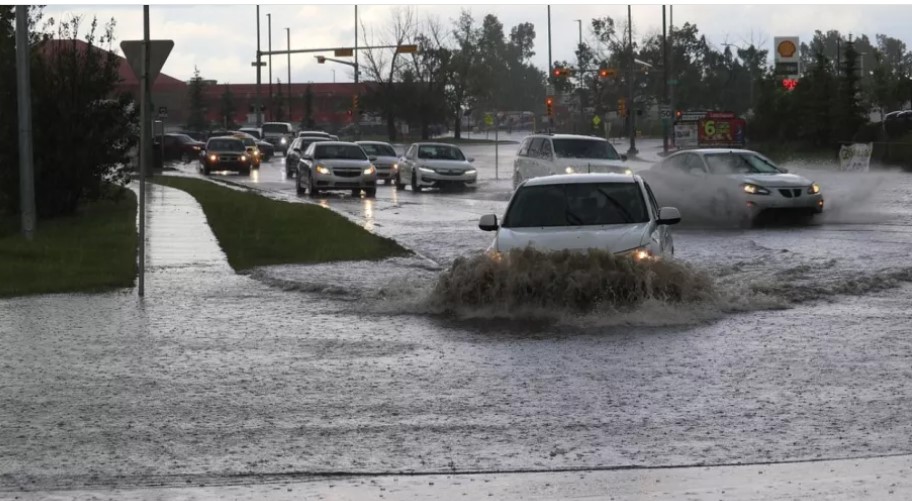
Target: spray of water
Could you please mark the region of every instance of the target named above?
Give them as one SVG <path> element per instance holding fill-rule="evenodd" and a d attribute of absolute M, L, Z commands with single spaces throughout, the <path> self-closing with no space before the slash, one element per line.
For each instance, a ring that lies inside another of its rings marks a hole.
<path fill-rule="evenodd" d="M 429 299 L 431 307 L 440 312 L 483 314 L 494 312 L 507 316 L 521 315 L 530 312 L 567 312 L 590 313 L 601 310 L 629 309 L 650 300 L 666 303 L 703 302 L 715 297 L 712 280 L 705 274 L 674 260 L 636 260 L 595 249 L 584 252 L 542 252 L 529 247 L 497 256 L 481 255 L 457 259 L 438 279 Z"/>

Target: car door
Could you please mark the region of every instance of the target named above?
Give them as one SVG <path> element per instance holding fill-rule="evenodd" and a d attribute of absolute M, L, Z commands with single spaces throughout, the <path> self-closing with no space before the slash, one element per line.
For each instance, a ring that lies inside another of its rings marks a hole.
<path fill-rule="evenodd" d="M 540 148 L 545 138 L 537 137 L 532 139 L 527 155 L 524 173 L 524 179 L 528 179 L 536 177 L 540 175 L 541 166 L 540 165 L 541 161 L 539 157 Z"/>
<path fill-rule="evenodd" d="M 403 157 L 400 167 L 400 180 L 404 183 L 408 183 L 415 168 L 415 165 L 417 153 L 417 145 L 413 144 L 408 149 Z"/>
<path fill-rule="evenodd" d="M 293 141 L 285 157 L 286 172 L 292 173 L 296 168 L 297 164 L 300 159 L 301 155 L 300 146 L 301 148 L 301 141 L 299 137 Z"/>
<path fill-rule="evenodd" d="M 313 159 L 315 146 L 318 142 L 313 142 L 303 151 L 299 151 L 295 170 L 300 180 L 309 179 L 310 171 L 314 163 Z"/>
<path fill-rule="evenodd" d="M 517 153 L 517 155 L 514 161 L 514 187 L 527 178 L 525 176 L 528 160 L 528 152 L 531 145 L 532 139 L 531 137 L 526 137 L 523 141 Z"/>
<path fill-rule="evenodd" d="M 538 175 L 543 176 L 566 173 L 562 168 L 558 168 L 555 162 L 553 147 L 551 138 L 543 138 L 543 140 L 539 152 Z"/>

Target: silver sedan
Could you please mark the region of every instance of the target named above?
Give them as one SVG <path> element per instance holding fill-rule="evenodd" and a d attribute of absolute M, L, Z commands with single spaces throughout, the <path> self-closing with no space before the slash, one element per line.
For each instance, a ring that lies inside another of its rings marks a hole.
<path fill-rule="evenodd" d="M 350 190 L 353 196 L 358 196 L 362 190 L 368 198 L 376 196 L 377 172 L 371 160 L 359 145 L 349 142 L 324 141 L 312 143 L 302 155 L 297 167 L 296 184 L 297 193 L 301 195 L 309 192 L 310 196 L 317 196 L 320 191 L 339 190 Z"/>

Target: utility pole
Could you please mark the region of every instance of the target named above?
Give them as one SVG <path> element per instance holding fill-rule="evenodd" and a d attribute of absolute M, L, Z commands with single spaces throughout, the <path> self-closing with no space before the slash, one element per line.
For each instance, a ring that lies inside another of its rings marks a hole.
<path fill-rule="evenodd" d="M 358 49 L 358 7 L 356 3 L 354 7 L 355 23 L 355 33 L 354 56 L 354 74 L 355 92 L 359 94 L 359 80 Z M 361 139 L 360 130 L 360 116 L 355 116 L 358 110 L 353 110 L 353 115 L 355 134 L 356 139 Z M 335 82 L 335 72 L 333 72 L 334 84 Z"/>
<path fill-rule="evenodd" d="M 16 25 L 16 54 L 19 136 L 20 201 L 21 231 L 26 240 L 33 240 L 36 223 L 36 213 L 34 187 L 32 130 L 30 80 L 29 34 L 28 19 L 28 6 L 20 5 L 15 7 Z"/>
<path fill-rule="evenodd" d="M 151 147 L 150 110 L 149 88 L 150 46 L 149 13 L 149 5 L 143 5 L 143 51 L 141 77 L 141 127 L 140 160 L 139 219 L 139 253 L 138 296 L 144 297 L 145 232 L 145 180 L 149 166 L 149 155 Z"/>
<path fill-rule="evenodd" d="M 288 117 L 289 121 L 292 121 L 291 114 L 292 116 L 292 108 L 291 104 L 292 100 L 291 75 L 291 60 L 290 58 L 291 54 L 290 51 L 287 55 L 287 105 Z M 290 28 L 286 27 L 287 43 L 287 50 L 291 51 L 290 50 Z"/>
<path fill-rule="evenodd" d="M 669 90 L 668 53 L 667 36 L 666 31 L 667 27 L 666 20 L 666 6 L 662 5 L 662 46 L 663 68 L 663 101 L 667 106 L 669 103 Z M 669 128 L 671 117 L 663 119 L 663 153 L 667 154 L 669 150 Z"/>
<path fill-rule="evenodd" d="M 267 61 L 269 82 L 268 87 L 268 104 L 266 118 L 268 120 L 272 120 L 273 114 L 273 94 L 272 87 L 273 83 L 272 70 L 271 27 L 271 13 L 267 13 L 267 30 L 268 40 L 267 45 L 269 53 Z"/>
<path fill-rule="evenodd" d="M 674 79 L 673 65 L 674 61 L 674 47 L 673 42 L 674 38 L 673 33 L 673 3 L 669 7 L 669 33 L 668 46 L 670 54 L 667 65 L 668 71 L 667 75 L 669 79 L 675 80 L 674 82 L 669 82 L 669 106 L 672 112 L 672 116 L 675 117 L 674 90 L 678 82 Z M 671 120 L 671 132 L 670 137 L 672 146 L 675 146 L 674 123 L 674 119 Z"/>
<path fill-rule="evenodd" d="M 628 153 L 627 151 L 628 156 L 633 156 L 638 153 L 635 140 L 636 132 L 636 126 L 635 122 L 636 112 L 636 105 L 634 101 L 634 90 L 635 70 L 634 55 L 632 37 L 632 18 L 631 5 L 628 4 L 628 35 L 629 53 L 628 76 L 628 103 L 627 107 L 628 117 L 628 131 L 630 142 Z"/>
<path fill-rule="evenodd" d="M 256 12 L 257 36 L 257 45 L 256 62 L 255 64 L 257 68 L 256 95 L 256 123 L 257 127 L 262 127 L 261 100 L 261 61 L 260 30 L 260 16 L 259 5 L 256 5 Z"/>
<path fill-rule="evenodd" d="M 548 83 L 546 92 L 549 94 L 546 99 L 550 102 L 553 91 L 553 63 L 551 37 L 551 9 L 550 4 L 547 7 L 547 21 L 548 43 Z M 554 131 L 553 116 L 550 112 L 551 106 L 549 103 L 548 110 L 548 131 L 550 132 Z"/>

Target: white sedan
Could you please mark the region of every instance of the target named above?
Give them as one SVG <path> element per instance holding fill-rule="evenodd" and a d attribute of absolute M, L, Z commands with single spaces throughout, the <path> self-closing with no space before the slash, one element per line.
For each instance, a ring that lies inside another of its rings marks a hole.
<path fill-rule="evenodd" d="M 398 171 L 395 176 L 395 185 L 397 189 L 403 189 L 408 182 L 414 192 L 419 192 L 424 188 L 442 188 L 451 186 L 473 188 L 477 187 L 477 170 L 472 164 L 474 158 L 467 158 L 457 146 L 441 143 L 428 143 L 413 143 L 398 163 Z"/>
<path fill-rule="evenodd" d="M 674 243 L 669 226 L 680 222 L 680 213 L 673 207 L 659 207 L 648 186 L 639 176 L 620 174 L 570 174 L 535 178 L 524 182 L 514 191 L 501 224 L 494 214 L 483 215 L 478 225 L 482 230 L 498 232 L 489 251 L 504 252 L 529 246 L 544 251 L 599 249 L 619 254 L 626 254 L 638 259 L 674 254 Z"/>
<path fill-rule="evenodd" d="M 805 177 L 789 173 L 761 154 L 749 150 L 713 148 L 682 151 L 671 155 L 641 174 L 652 186 L 658 198 L 681 207 L 693 207 L 694 211 L 704 211 L 716 218 L 724 218 L 748 225 L 764 211 L 786 212 L 809 216 L 823 212 L 824 200 L 820 186 Z"/>

